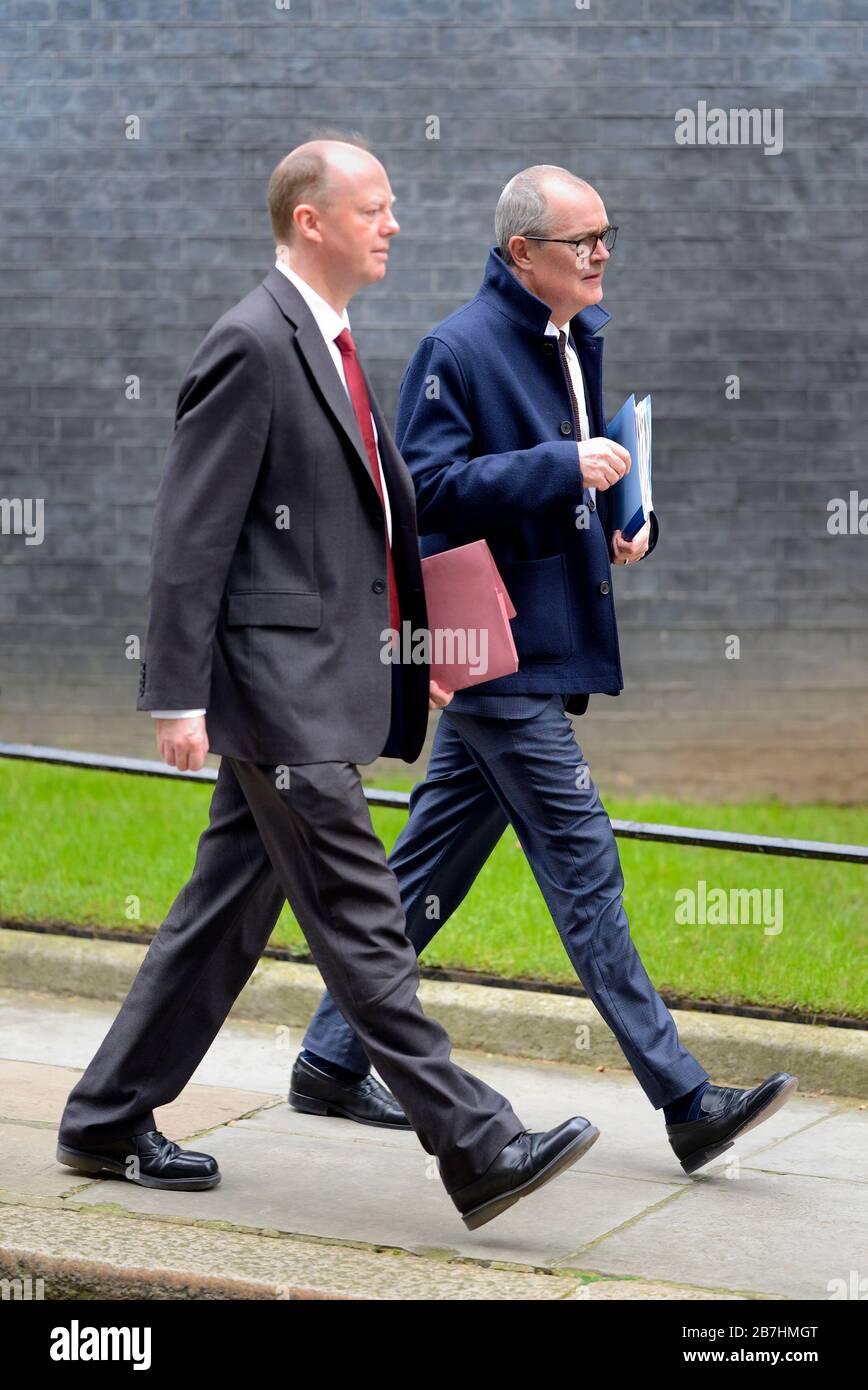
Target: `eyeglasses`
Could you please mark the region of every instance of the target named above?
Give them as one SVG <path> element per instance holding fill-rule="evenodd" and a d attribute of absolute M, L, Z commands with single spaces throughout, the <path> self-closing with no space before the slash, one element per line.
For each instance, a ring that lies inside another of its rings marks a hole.
<path fill-rule="evenodd" d="M 590 232 L 577 239 L 566 239 L 548 238 L 536 236 L 526 236 L 525 239 L 571 245 L 575 247 L 577 260 L 589 260 L 596 249 L 598 240 L 602 242 L 607 251 L 611 251 L 615 245 L 618 227 L 609 224 L 599 232 Z"/>

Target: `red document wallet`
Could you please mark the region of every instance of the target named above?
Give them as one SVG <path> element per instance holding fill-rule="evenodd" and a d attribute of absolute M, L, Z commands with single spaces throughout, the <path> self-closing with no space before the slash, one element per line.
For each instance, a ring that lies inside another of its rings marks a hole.
<path fill-rule="evenodd" d="M 463 689 L 518 671 L 518 659 L 509 621 L 516 613 L 485 540 L 479 540 L 422 559 L 421 563 L 426 599 L 430 637 L 431 678 L 447 692 Z"/>

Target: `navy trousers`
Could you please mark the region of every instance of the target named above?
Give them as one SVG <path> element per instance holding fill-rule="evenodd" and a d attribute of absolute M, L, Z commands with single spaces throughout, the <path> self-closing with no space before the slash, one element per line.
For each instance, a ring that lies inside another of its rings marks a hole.
<path fill-rule="evenodd" d="M 418 955 L 460 904 L 509 823 L 514 828 L 580 981 L 617 1039 L 632 1070 L 653 1106 L 659 1108 L 696 1087 L 710 1075 L 680 1043 L 674 1020 L 650 981 L 632 940 L 622 901 L 623 878 L 614 834 L 559 694 L 537 700 L 536 711 L 526 718 L 499 718 L 446 710 L 441 714 L 425 779 L 411 792 L 409 817 L 388 861 L 398 881 L 408 936 Z M 330 995 L 325 993 L 305 1035 L 305 1049 L 358 1073 L 369 1071 L 369 1058 Z"/>

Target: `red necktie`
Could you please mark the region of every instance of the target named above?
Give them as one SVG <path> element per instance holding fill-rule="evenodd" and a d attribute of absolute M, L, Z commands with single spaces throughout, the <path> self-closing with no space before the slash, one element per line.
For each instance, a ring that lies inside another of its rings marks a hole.
<path fill-rule="evenodd" d="M 334 340 L 342 355 L 347 386 L 365 446 L 376 487 L 385 511 L 385 502 L 371 414 L 370 401 L 350 330 L 345 328 Z M 387 567 L 390 615 L 390 626 L 400 634 L 401 628 L 400 610 L 391 548 L 387 535 Z"/>

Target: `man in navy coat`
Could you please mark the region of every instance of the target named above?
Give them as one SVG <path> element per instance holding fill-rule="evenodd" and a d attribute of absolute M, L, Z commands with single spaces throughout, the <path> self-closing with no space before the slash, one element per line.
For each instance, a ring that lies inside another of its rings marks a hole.
<path fill-rule="evenodd" d="M 616 696 L 623 687 L 610 566 L 638 562 L 655 547 L 659 527 L 654 513 L 630 543 L 613 527 L 608 493 L 630 466 L 629 453 L 605 437 L 600 329 L 611 317 L 598 303 L 616 232 L 595 189 L 565 170 L 543 164 L 518 173 L 502 192 L 495 215 L 496 237 L 478 294 L 424 337 L 402 378 L 395 437 L 415 483 L 422 554 L 432 554 L 485 537 L 516 610 L 512 629 L 520 663 L 516 673 L 458 692 L 441 715 L 425 780 L 411 794 L 409 819 L 391 854 L 412 944 L 420 951 L 461 902 L 509 823 L 514 827 L 577 975 L 616 1038 L 653 1107 L 664 1110 L 670 1142 L 687 1173 L 714 1159 L 741 1133 L 775 1112 L 795 1088 L 796 1078 L 779 1072 L 751 1091 L 713 1086 L 706 1070 L 680 1043 L 674 1020 L 650 980 L 632 941 L 622 901 L 623 881 L 615 837 L 567 713 L 583 714 L 593 692 Z M 396 1102 L 370 1087 L 366 1052 L 327 993 L 308 1028 L 291 1080 L 290 1104 L 385 1126 L 407 1125 Z"/>

